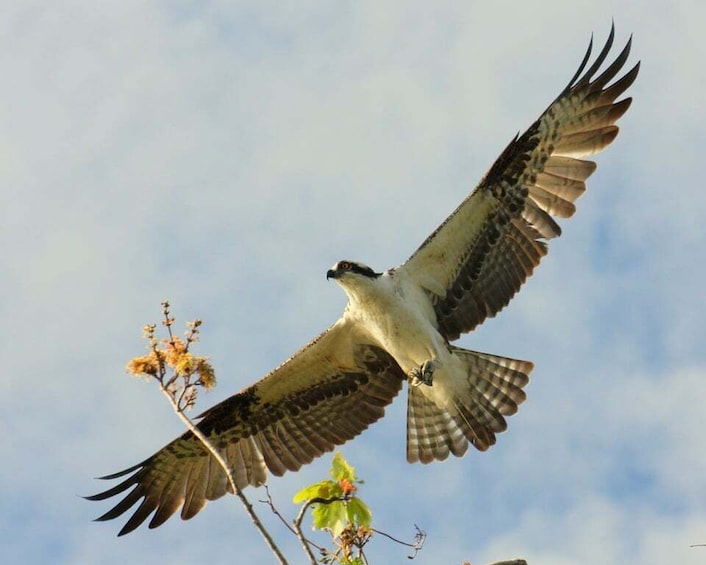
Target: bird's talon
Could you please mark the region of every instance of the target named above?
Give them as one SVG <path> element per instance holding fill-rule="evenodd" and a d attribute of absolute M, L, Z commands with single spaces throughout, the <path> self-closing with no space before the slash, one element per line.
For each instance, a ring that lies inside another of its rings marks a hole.
<path fill-rule="evenodd" d="M 410 385 L 416 387 L 424 384 L 431 387 L 433 383 L 433 374 L 435 367 L 433 360 L 427 360 L 419 368 L 415 368 L 410 371 Z"/>

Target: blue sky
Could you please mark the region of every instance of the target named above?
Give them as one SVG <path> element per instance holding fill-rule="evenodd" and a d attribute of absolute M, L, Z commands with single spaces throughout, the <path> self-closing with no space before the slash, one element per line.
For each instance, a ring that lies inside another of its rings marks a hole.
<path fill-rule="evenodd" d="M 471 189 L 515 133 L 529 125 L 571 78 L 593 32 L 601 45 L 614 17 L 620 46 L 634 33 L 633 61 L 642 60 L 642 70 L 630 93 L 635 99 L 615 143 L 597 158 L 599 168 L 543 264 L 505 311 L 459 342 L 464 347 L 535 361 L 527 401 L 491 450 L 424 467 L 405 463 L 404 400 L 397 400 L 384 419 L 341 450 L 367 482 L 361 494 L 373 508 L 375 527 L 408 538 L 417 522 L 430 536 L 416 563 L 482 563 L 519 556 L 541 565 L 704 563 L 706 550 L 688 545 L 706 542 L 706 358 L 704 354 L 706 197 L 700 174 L 706 117 L 702 2 L 594 1 L 528 3 L 424 2 L 155 2 L 85 3 L 5 2 L 0 20 L 0 174 L 3 189 L 0 232 L 5 257 L 0 309 L 5 326 L 0 424 L 5 455 L 0 474 L 0 545 L 7 563 L 116 563 L 267 562 L 269 555 L 234 498 L 214 502 L 189 523 L 174 519 L 158 529 L 115 538 L 122 522 L 92 523 L 108 506 L 79 499 L 106 486 L 93 478 L 139 462 L 182 431 L 180 424 L 154 386 L 125 376 L 124 362 L 143 351 L 141 327 L 159 319 L 160 301 L 168 297 L 179 320 L 204 319 L 200 353 L 212 357 L 220 386 L 199 400 L 203 409 L 256 380 L 337 319 L 346 297 L 324 274 L 335 260 L 353 257 L 381 270 L 402 263 Z M 269 484 L 282 513 L 295 515 L 290 499 L 297 488 L 326 476 L 329 456 Z M 379 538 L 368 549 L 374 563 L 406 562 L 404 550 Z M 295 563 L 301 552 L 263 508 L 262 513 Z"/>

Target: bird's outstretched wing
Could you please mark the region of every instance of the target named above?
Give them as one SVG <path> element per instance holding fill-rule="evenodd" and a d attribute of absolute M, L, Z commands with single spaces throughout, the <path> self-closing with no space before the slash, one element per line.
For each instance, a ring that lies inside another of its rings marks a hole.
<path fill-rule="evenodd" d="M 288 470 L 293 471 L 354 437 L 383 416 L 385 408 L 399 392 L 406 376 L 391 356 L 381 349 L 358 339 L 346 319 L 342 319 L 257 383 L 211 408 L 203 414 L 198 426 L 217 447 L 233 469 L 238 487 L 265 483 L 267 469 L 278 477 Z M 117 505 L 97 520 L 102 521 L 118 517 L 142 501 L 118 535 L 130 533 L 155 512 L 149 524 L 150 529 L 159 526 L 181 507 L 181 518 L 189 519 L 199 512 L 209 500 L 217 499 L 230 490 L 225 474 L 195 436 L 187 432 L 141 463 L 123 471 L 100 478 L 110 480 L 130 475 L 113 488 L 87 498 L 91 500 L 101 500 L 128 493 Z"/>
<path fill-rule="evenodd" d="M 585 180 L 596 170 L 595 162 L 580 159 L 601 151 L 614 140 L 618 132 L 615 122 L 629 109 L 631 98 L 615 101 L 634 82 L 639 70 L 639 63 L 610 85 L 623 67 L 629 55 L 631 40 L 607 68 L 597 75 L 612 46 L 615 31 L 612 27 L 608 40 L 593 64 L 584 72 L 592 51 L 592 41 L 578 70 L 565 89 L 524 134 L 512 140 L 471 194 L 399 269 L 405 269 L 415 281 L 429 292 L 441 332 L 450 341 L 473 329 L 487 317 L 493 316 L 507 304 L 546 253 L 546 240 L 560 235 L 561 229 L 551 216 L 570 217 L 575 211 L 574 202 L 585 190 Z"/>

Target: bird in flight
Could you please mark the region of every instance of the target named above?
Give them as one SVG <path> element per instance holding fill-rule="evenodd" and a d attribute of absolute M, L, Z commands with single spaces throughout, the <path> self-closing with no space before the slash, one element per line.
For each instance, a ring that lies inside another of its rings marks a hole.
<path fill-rule="evenodd" d="M 353 438 L 384 415 L 385 408 L 408 382 L 406 449 L 407 461 L 427 463 L 465 454 L 470 443 L 481 452 L 491 447 L 525 398 L 524 386 L 533 367 L 531 362 L 463 349 L 451 343 L 505 307 L 547 252 L 547 241 L 562 233 L 554 217 L 569 218 L 575 211 L 574 201 L 585 191 L 585 182 L 597 166 L 584 158 L 605 149 L 619 133 L 615 122 L 629 109 L 631 98 L 618 99 L 634 81 L 639 71 L 639 62 L 618 78 L 629 56 L 631 40 L 601 73 L 615 37 L 613 28 L 606 43 L 590 67 L 591 44 L 570 83 L 527 130 L 511 141 L 471 193 L 401 266 L 380 272 L 353 260 L 339 260 L 325 275 L 339 284 L 349 299 L 341 319 L 262 379 L 203 413 L 197 426 L 214 444 L 231 466 L 238 487 L 263 485 L 267 470 L 280 477 Z M 181 518 L 188 519 L 230 490 L 225 474 L 196 437 L 188 431 L 139 464 L 102 479 L 126 478 L 112 488 L 87 498 L 100 501 L 120 494 L 125 497 L 97 520 L 112 520 L 140 503 L 118 535 L 132 532 L 152 514 L 149 528 L 160 526 L 181 507 Z"/>

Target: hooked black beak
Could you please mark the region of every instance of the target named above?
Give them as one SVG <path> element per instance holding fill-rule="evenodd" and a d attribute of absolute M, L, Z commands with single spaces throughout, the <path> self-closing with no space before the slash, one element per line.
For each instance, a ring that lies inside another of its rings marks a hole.
<path fill-rule="evenodd" d="M 329 269 L 326 274 L 326 276 L 327 280 L 332 278 L 334 279 L 338 277 L 339 272 L 338 270 L 330 269 Z"/>

